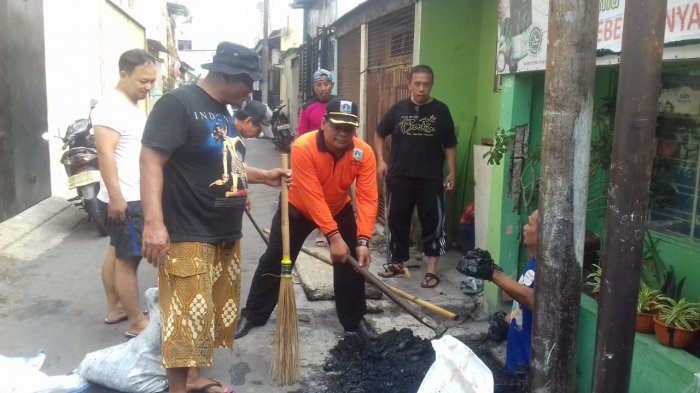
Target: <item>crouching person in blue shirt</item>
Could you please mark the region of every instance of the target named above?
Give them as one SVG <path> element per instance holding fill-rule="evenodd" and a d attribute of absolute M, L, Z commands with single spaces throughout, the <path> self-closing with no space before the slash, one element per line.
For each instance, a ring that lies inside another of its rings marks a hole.
<path fill-rule="evenodd" d="M 492 281 L 496 285 L 514 299 L 510 314 L 505 317 L 507 323 L 509 323 L 508 332 L 506 358 L 506 370 L 515 376 L 522 378 L 523 382 L 528 371 L 530 362 L 532 316 L 535 300 L 534 288 L 535 284 L 535 256 L 537 241 L 537 224 L 539 213 L 537 209 L 529 216 L 527 224 L 523 227 L 523 243 L 527 249 L 530 261 L 518 281 L 503 273 L 500 267 L 495 264 L 488 251 L 478 249 L 468 252 L 456 269 L 465 275 Z"/>

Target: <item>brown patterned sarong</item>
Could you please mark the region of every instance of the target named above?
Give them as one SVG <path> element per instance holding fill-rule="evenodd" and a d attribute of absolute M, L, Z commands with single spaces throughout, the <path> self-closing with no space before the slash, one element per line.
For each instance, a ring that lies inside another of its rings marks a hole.
<path fill-rule="evenodd" d="M 217 244 L 186 242 L 177 242 L 171 243 L 169 258 L 165 265 L 160 267 L 158 280 L 160 308 L 163 328 L 162 335 L 162 364 L 165 368 L 188 367 L 211 367 L 213 362 L 213 349 L 218 348 L 231 348 L 239 312 L 240 296 L 240 241 L 235 243 Z"/>

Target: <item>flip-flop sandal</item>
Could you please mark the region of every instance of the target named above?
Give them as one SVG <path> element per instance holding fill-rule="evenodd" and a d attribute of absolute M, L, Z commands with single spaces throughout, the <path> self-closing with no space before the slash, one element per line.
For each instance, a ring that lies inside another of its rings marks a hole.
<path fill-rule="evenodd" d="M 397 275 L 404 275 L 404 269 L 402 264 L 396 263 L 386 263 L 382 265 L 384 269 L 383 273 L 381 271 L 377 273 L 380 277 L 387 278 L 393 277 Z M 395 266 L 396 265 L 402 266 L 402 267 L 399 271 Z"/>
<path fill-rule="evenodd" d="M 422 288 L 433 288 L 439 284 L 440 282 L 440 278 L 435 274 L 429 272 L 427 273 L 426 273 L 423 280 L 420 284 Z M 434 285 L 430 283 L 434 281 Z"/>
<path fill-rule="evenodd" d="M 318 247 L 328 247 L 328 244 L 327 239 L 326 239 L 322 237 L 318 237 L 315 241 L 315 245 Z"/>
<path fill-rule="evenodd" d="M 121 322 L 125 321 L 128 319 L 127 315 L 123 315 L 115 320 L 110 320 L 107 318 L 105 318 L 104 323 L 110 325 L 117 324 Z"/>
<path fill-rule="evenodd" d="M 111 321 L 107 318 L 104 319 L 105 324 L 111 325 L 115 324 L 128 320 L 128 316 L 126 315 L 123 316 L 115 320 Z M 148 314 L 148 310 L 143 310 L 143 314 L 147 316 Z"/>
<path fill-rule="evenodd" d="M 224 393 L 233 393 L 233 388 L 229 385 L 223 385 L 221 381 L 211 378 L 205 378 L 212 382 L 201 387 L 186 391 L 189 393 L 209 393 L 208 390 L 213 387 L 220 387 L 224 389 Z"/>

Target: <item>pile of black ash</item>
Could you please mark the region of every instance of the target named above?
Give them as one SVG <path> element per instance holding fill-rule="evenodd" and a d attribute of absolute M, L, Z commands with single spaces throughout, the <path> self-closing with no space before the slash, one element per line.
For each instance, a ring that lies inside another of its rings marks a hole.
<path fill-rule="evenodd" d="M 369 341 L 353 335 L 345 337 L 335 347 L 330 350 L 330 355 L 323 367 L 327 377 L 326 386 L 329 392 L 360 393 L 401 393 L 417 391 L 425 375 L 435 359 L 435 353 L 429 340 L 415 337 L 410 329 L 403 328 L 399 331 L 393 330 L 381 334 L 377 340 Z"/>

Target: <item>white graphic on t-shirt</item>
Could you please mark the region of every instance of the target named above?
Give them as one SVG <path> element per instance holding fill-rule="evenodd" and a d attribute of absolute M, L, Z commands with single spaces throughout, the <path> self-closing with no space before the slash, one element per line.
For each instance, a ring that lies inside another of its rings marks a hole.
<path fill-rule="evenodd" d="M 210 187 L 217 186 L 222 186 L 227 184 L 229 179 L 228 159 L 230 155 L 231 161 L 230 176 L 232 180 L 231 189 L 225 193 L 225 197 L 230 197 L 243 195 L 247 195 L 247 178 L 242 158 L 237 147 L 244 148 L 242 142 L 238 136 L 232 138 L 227 135 L 227 126 L 216 123 L 212 134 L 215 140 L 223 142 L 222 150 L 223 162 L 223 173 L 221 178 L 210 184 Z M 241 187 L 239 190 L 239 181 Z"/>
<path fill-rule="evenodd" d="M 523 320 L 523 315 L 521 306 L 519 302 L 513 301 L 510 317 L 511 319 L 516 321 L 516 327 L 518 330 L 522 330 Z M 519 279 L 519 283 L 530 287 L 534 281 L 535 277 L 535 271 L 529 268 Z"/>
<path fill-rule="evenodd" d="M 413 116 L 402 116 L 399 126 L 402 134 L 418 136 L 432 136 L 436 133 L 435 124 L 437 120 L 435 114 L 427 117 L 417 118 Z"/>

